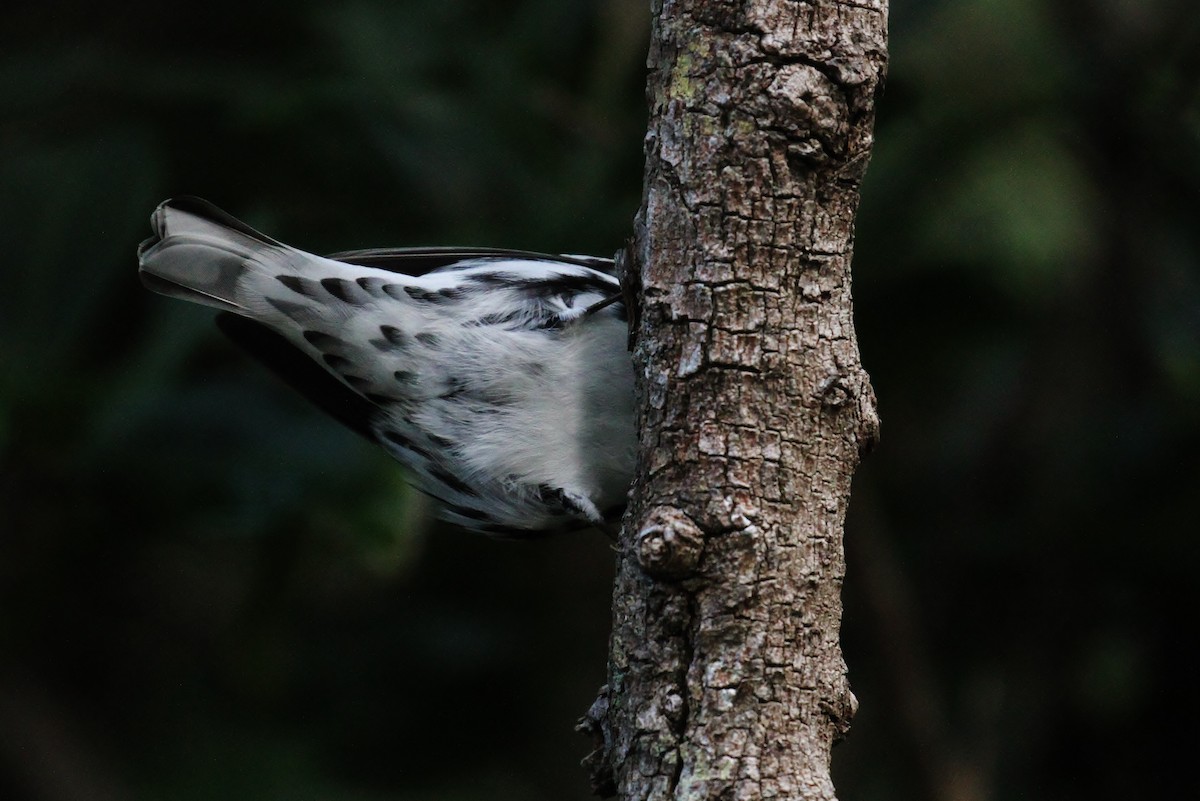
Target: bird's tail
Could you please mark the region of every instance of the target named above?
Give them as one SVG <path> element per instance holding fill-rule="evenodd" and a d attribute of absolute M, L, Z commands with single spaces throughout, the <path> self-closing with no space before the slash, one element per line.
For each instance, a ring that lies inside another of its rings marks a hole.
<path fill-rule="evenodd" d="M 238 281 L 252 264 L 278 257 L 291 248 L 262 234 L 204 200 L 193 197 L 180 197 L 162 202 L 152 215 L 153 235 L 138 247 L 139 275 L 146 288 L 165 295 L 240 314 L 248 313 L 238 298 Z"/>

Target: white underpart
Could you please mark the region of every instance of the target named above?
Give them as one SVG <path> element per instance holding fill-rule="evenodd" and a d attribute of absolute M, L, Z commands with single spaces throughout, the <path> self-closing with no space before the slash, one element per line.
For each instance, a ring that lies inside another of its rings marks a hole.
<path fill-rule="evenodd" d="M 484 512 L 489 521 L 518 528 L 548 528 L 565 516 L 562 507 L 544 499 L 541 488 L 552 487 L 583 498 L 602 511 L 622 505 L 633 470 L 635 448 L 632 369 L 626 347 L 627 325 L 610 313 L 596 313 L 553 330 L 521 327 L 511 315 L 528 309 L 530 316 L 552 310 L 569 320 L 606 296 L 600 290 L 536 299 L 495 281 L 484 289 L 471 276 L 511 274 L 515 284 L 535 277 L 603 275 L 580 265 L 542 261 L 481 259 L 416 278 L 315 256 L 286 246 L 257 243 L 244 256 L 231 298 L 212 288 L 226 279 L 197 259 L 194 283 L 180 281 L 181 269 L 171 265 L 168 277 L 205 297 L 274 329 L 321 364 L 328 354 L 347 360 L 328 369 L 358 392 L 397 398 L 395 403 L 380 403 L 381 414 L 373 424 L 382 445 L 412 469 L 418 485 L 449 503 L 448 517 L 470 526 L 478 521 L 473 512 Z M 220 225 L 186 219 L 192 239 L 180 249 L 247 249 L 244 236 L 222 240 Z M 470 298 L 441 301 L 409 297 L 400 287 L 410 287 L 417 292 L 458 291 Z M 172 245 L 169 237 L 143 257 L 143 270 L 154 274 L 155 253 Z M 321 279 L 344 279 L 345 301 L 323 287 Z M 400 345 L 382 347 L 385 326 L 396 330 Z M 436 479 L 438 472 L 459 478 L 467 486 L 461 490 Z M 336 344 L 310 342 L 305 331 L 338 338 Z M 302 281 L 299 292 L 278 279 L 282 274 Z M 389 429 L 416 447 L 406 447 L 386 438 Z"/>

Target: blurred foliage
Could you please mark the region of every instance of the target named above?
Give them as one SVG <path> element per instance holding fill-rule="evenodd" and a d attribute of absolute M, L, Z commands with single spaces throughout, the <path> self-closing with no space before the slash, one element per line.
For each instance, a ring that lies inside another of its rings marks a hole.
<path fill-rule="evenodd" d="M 858 225 L 855 288 L 861 347 L 882 404 L 884 442 L 860 469 L 849 524 L 846 635 L 849 665 L 863 709 L 839 759 L 844 798 L 896 797 L 896 782 L 919 788 L 911 797 L 1010 798 L 1191 797 L 1200 782 L 1182 766 L 1196 739 L 1186 722 L 1197 709 L 1189 659 L 1198 559 L 1194 506 L 1200 488 L 1200 69 L 1200 8 L 1189 2 L 1100 0 L 984 0 L 920 3 L 895 1 L 892 8 L 892 59 Z M 888 595 L 875 586 L 882 557 L 904 591 Z"/>
<path fill-rule="evenodd" d="M 207 312 L 151 296 L 137 285 L 132 257 L 155 203 L 172 194 L 201 194 L 272 234 L 318 252 L 372 245 L 473 244 L 608 254 L 624 239 L 640 198 L 646 8 L 635 0 L 547 0 L 297 3 L 216 0 L 202 5 L 52 3 L 9 11 L 0 34 L 0 369 L 0 799 L 585 799 L 584 740 L 569 731 L 604 679 L 611 559 L 602 538 L 563 538 L 522 546 L 437 529 L 386 458 L 304 405 L 219 338 Z M 1190 658 L 1198 555 L 1193 508 L 1200 486 L 1200 12 L 1188 0 L 892 0 L 892 61 L 858 228 L 855 288 L 862 349 L 883 405 L 884 443 L 862 466 L 850 515 L 845 641 L 861 714 L 835 759 L 841 798 L 1130 798 L 1196 792 L 1186 766 L 1196 699 Z"/>

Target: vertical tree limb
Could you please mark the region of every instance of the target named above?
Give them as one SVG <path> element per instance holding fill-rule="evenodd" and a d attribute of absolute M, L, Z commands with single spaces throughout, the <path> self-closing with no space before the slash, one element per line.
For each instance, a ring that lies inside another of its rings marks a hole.
<path fill-rule="evenodd" d="M 584 722 L 602 744 L 591 760 L 597 790 L 626 799 L 832 799 L 829 748 L 846 731 L 855 708 L 839 644 L 844 557 L 841 537 L 852 472 L 878 430 L 874 395 L 859 359 L 852 318 L 850 260 L 858 190 L 871 148 L 874 102 L 886 64 L 886 0 L 677 0 L 655 0 L 648 87 L 650 110 L 643 205 L 637 216 L 629 269 L 642 285 L 634 358 L 640 385 L 641 462 L 621 540 L 614 599 L 609 685 Z"/>

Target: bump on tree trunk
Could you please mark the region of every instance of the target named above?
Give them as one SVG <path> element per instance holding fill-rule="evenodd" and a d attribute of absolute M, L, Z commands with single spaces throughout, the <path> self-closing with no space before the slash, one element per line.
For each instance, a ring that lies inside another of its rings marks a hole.
<path fill-rule="evenodd" d="M 654 0 L 648 83 L 650 119 L 646 145 L 645 192 L 625 266 L 639 302 L 631 334 L 640 395 L 640 464 L 619 544 L 608 683 L 580 725 L 598 744 L 588 763 L 596 792 L 626 799 L 833 799 L 829 749 L 847 730 L 855 709 L 839 644 L 844 520 L 853 469 L 877 436 L 875 397 L 860 361 L 852 320 L 850 260 L 859 185 L 871 151 L 874 103 L 886 66 L 886 0 L 742 0 Z"/>

